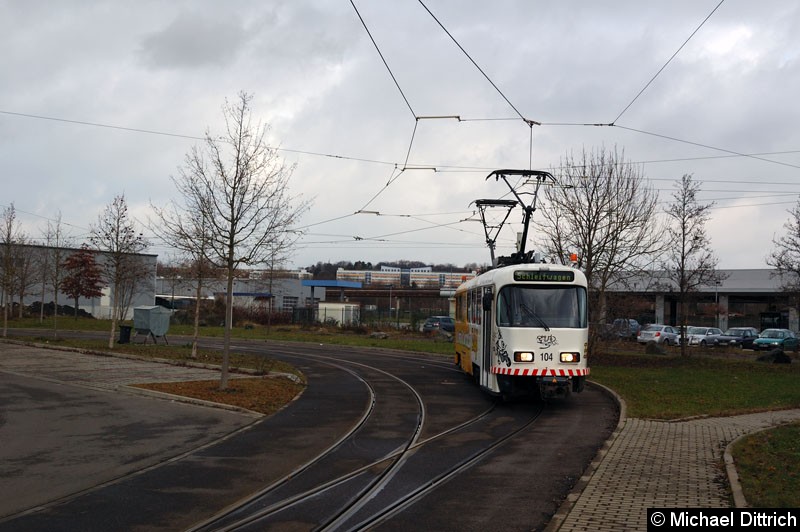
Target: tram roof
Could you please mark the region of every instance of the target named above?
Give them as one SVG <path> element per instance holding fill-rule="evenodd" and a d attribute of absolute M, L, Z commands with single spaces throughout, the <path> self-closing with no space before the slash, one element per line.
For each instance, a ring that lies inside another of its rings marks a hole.
<path fill-rule="evenodd" d="M 501 283 L 524 282 L 526 281 L 514 281 L 514 272 L 525 271 L 570 272 L 575 272 L 575 283 L 586 285 L 586 279 L 584 273 L 579 270 L 565 265 L 544 263 L 523 263 L 499 267 L 491 269 L 460 285 L 458 291 L 499 282 Z M 543 284 L 547 281 L 541 281 Z M 533 283 L 537 281 L 529 281 Z"/>

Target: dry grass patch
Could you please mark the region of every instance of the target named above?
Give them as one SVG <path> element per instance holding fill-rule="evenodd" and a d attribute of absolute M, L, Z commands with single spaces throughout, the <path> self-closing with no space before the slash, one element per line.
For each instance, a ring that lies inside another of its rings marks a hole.
<path fill-rule="evenodd" d="M 269 415 L 279 410 L 302 392 L 305 386 L 282 377 L 263 377 L 259 378 L 234 378 L 229 380 L 228 388 L 224 390 L 219 390 L 219 380 L 205 381 L 166 382 L 137 384 L 136 387 L 223 404 L 239 407 Z"/>

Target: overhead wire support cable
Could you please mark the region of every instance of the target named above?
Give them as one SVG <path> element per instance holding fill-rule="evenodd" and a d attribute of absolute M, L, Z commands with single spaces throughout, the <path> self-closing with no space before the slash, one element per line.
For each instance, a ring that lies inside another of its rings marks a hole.
<path fill-rule="evenodd" d="M 105 124 L 94 122 L 74 120 L 33 114 L 23 113 L 0 110 L 0 114 L 29 118 L 82 125 L 140 133 L 173 137 L 195 140 L 205 140 L 205 137 L 201 137 L 181 134 L 134 128 Z"/>
<path fill-rule="evenodd" d="M 614 125 L 615 127 L 638 133 L 657 137 L 682 143 L 718 151 L 736 156 L 745 157 L 770 163 L 793 168 L 800 168 L 800 165 L 798 165 L 777 161 L 722 148 L 712 146 L 691 141 L 681 139 L 662 134 L 655 133 L 624 126 Z"/>
<path fill-rule="evenodd" d="M 526 118 L 511 102 L 470 55 L 453 36 L 425 4 L 422 0 L 418 0 L 420 4 L 429 14 L 440 27 L 484 77 L 506 102 L 517 114 L 525 123 L 532 127 L 534 125 L 541 125 L 539 122 Z"/>
<path fill-rule="evenodd" d="M 353 0 L 349 0 L 356 13 L 361 23 L 379 55 L 391 77 L 406 104 L 408 108 L 414 117 L 417 118 L 417 116 L 404 93 L 399 83 L 393 73 L 382 53 Z"/>
<path fill-rule="evenodd" d="M 406 156 L 403 165 L 403 171 L 407 168 L 410 155 L 413 145 L 417 129 L 419 122 L 419 118 L 415 116 L 415 121 L 414 126 L 408 148 Z M 391 184 L 391 180 L 387 185 Z"/>
<path fill-rule="evenodd" d="M 394 174 L 398 169 L 396 165 L 392 170 L 389 179 L 386 184 L 367 201 L 357 212 L 363 211 L 370 205 L 374 202 L 376 198 L 382 194 L 386 189 L 389 186 L 406 170 L 402 169 L 401 168 L 396 176 Z"/>
<path fill-rule="evenodd" d="M 678 54 L 710 18 L 724 2 L 726 0 L 721 0 L 714 8 L 669 59 L 656 73 L 639 92 L 633 99 L 618 115 L 612 122 L 611 125 L 613 125 L 619 120 L 647 89 L 666 68 Z"/>
<path fill-rule="evenodd" d="M 195 136 L 191 135 L 147 129 L 142 129 L 88 121 L 75 120 L 56 117 L 16 112 L 4 110 L 0 110 L 0 114 L 25 118 L 73 124 L 117 130 L 138 133 L 196 140 L 206 140 L 206 137 Z M 332 154 L 305 150 L 293 149 L 281 147 L 268 146 L 269 149 L 283 152 L 359 162 L 386 165 L 392 165 L 397 166 L 396 162 L 376 160 L 336 154 Z"/>

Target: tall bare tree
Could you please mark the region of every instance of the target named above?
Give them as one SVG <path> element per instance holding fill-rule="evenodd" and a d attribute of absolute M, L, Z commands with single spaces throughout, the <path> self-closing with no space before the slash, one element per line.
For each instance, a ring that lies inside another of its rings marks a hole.
<path fill-rule="evenodd" d="M 220 136 L 206 132 L 204 144 L 195 147 L 186 155 L 184 163 L 173 181 L 183 200 L 181 205 L 174 205 L 171 216 L 178 214 L 192 220 L 187 228 L 179 228 L 172 224 L 182 237 L 192 241 L 191 248 L 208 258 L 216 266 L 226 271 L 226 309 L 223 360 L 220 383 L 220 389 L 227 389 L 231 330 L 233 323 L 233 282 L 238 268 L 264 263 L 273 257 L 287 256 L 298 236 L 292 229 L 299 217 L 308 207 L 308 203 L 290 195 L 289 184 L 294 167 L 287 167 L 265 140 L 269 127 L 253 118 L 251 107 L 252 96 L 241 91 L 234 102 L 226 101 L 222 109 L 226 127 Z"/>
<path fill-rule="evenodd" d="M 557 185 L 543 189 L 545 201 L 541 202 L 538 245 L 549 256 L 565 264 L 573 253 L 577 255 L 578 265 L 585 273 L 592 293 L 592 322 L 601 324 L 607 321 L 607 290 L 612 283 L 620 283 L 650 267 L 663 247 L 658 238 L 657 205 L 657 193 L 646 183 L 642 169 L 625 160 L 623 150 L 599 148 L 588 152 L 584 149 L 578 155 L 571 152 L 562 158 L 559 170 L 556 174 Z"/>
<path fill-rule="evenodd" d="M 773 238 L 774 249 L 766 259 L 767 264 L 775 268 L 781 276 L 784 290 L 795 292 L 800 291 L 800 199 L 790 212 L 790 216 L 783 226 L 785 234 L 777 239 Z"/>
<path fill-rule="evenodd" d="M 41 278 L 41 298 L 40 321 L 43 321 L 44 313 L 45 294 L 48 287 L 52 289 L 54 309 L 53 316 L 53 333 L 56 338 L 58 334 L 58 318 L 59 296 L 62 286 L 64 274 L 63 264 L 69 253 L 66 248 L 72 246 L 72 240 L 65 232 L 61 214 L 59 211 L 54 221 L 49 221 L 44 232 L 46 247 L 40 258 Z"/>
<path fill-rule="evenodd" d="M 185 202 L 182 206 L 173 200 L 165 209 L 151 205 L 157 217 L 156 221 L 150 223 L 151 230 L 167 244 L 180 252 L 185 259 L 184 269 L 194 284 L 195 298 L 191 359 L 197 357 L 203 289 L 206 280 L 216 276 L 217 270 L 208 259 L 211 250 L 210 243 L 212 239 L 211 224 L 206 218 L 206 212 L 201 209 L 189 208 L 189 204 L 197 205 L 193 199 L 186 197 L 187 191 L 182 186 L 182 182 L 173 177 L 176 187 L 182 192 Z"/>
<path fill-rule="evenodd" d="M 31 241 L 27 236 L 23 235 L 19 239 L 17 244 L 14 249 L 14 278 L 13 283 L 15 291 L 19 301 L 18 312 L 18 317 L 23 318 L 24 302 L 26 296 L 31 294 L 31 290 L 38 283 L 40 270 L 37 267 L 35 248 L 30 245 Z"/>
<path fill-rule="evenodd" d="M 766 263 L 776 269 L 780 279 L 782 289 L 793 296 L 795 307 L 800 303 L 800 200 L 789 212 L 790 216 L 782 226 L 786 233 L 779 238 L 773 238 L 774 249 L 766 259 Z"/>
<path fill-rule="evenodd" d="M 203 297 L 203 289 L 210 281 L 220 279 L 219 270 L 212 265 L 210 261 L 201 255 L 197 256 L 188 249 L 184 249 L 183 258 L 180 262 L 173 262 L 169 264 L 159 264 L 159 274 L 162 279 L 170 278 L 170 284 L 174 294 L 175 287 L 192 287 L 194 291 L 193 332 L 191 358 L 197 358 L 197 353 L 200 334 L 200 322 L 201 310 L 205 301 Z M 163 230 L 163 226 L 156 230 L 156 234 L 162 234 L 166 242 L 169 242 L 167 235 L 159 232 Z M 171 244 L 180 251 L 180 246 L 185 245 L 185 241 Z"/>
<path fill-rule="evenodd" d="M 709 210 L 715 203 L 702 204 L 696 197 L 701 189 L 701 184 L 694 181 L 691 175 L 684 174 L 676 185 L 677 189 L 673 194 L 673 201 L 665 211 L 669 221 L 667 234 L 670 245 L 662 265 L 668 280 L 677 288 L 681 337 L 681 356 L 687 355 L 686 328 L 688 321 L 688 305 L 691 295 L 704 286 L 713 286 L 722 280 L 722 275 L 717 269 L 718 261 L 711 249 L 711 243 L 704 227 L 709 218 Z"/>
<path fill-rule="evenodd" d="M 104 252 L 104 259 L 102 265 L 104 280 L 111 289 L 111 327 L 108 347 L 113 350 L 115 332 L 118 322 L 124 319 L 139 282 L 150 273 L 144 269 L 143 262 L 139 254 L 146 250 L 148 244 L 129 216 L 127 204 L 124 195 L 118 195 L 98 218 L 97 224 L 90 228 L 90 242 L 95 249 Z"/>
<path fill-rule="evenodd" d="M 3 310 L 3 337 L 7 336 L 9 309 L 13 302 L 17 265 L 17 247 L 24 238 L 17 218 L 14 203 L 4 209 L 0 221 L 0 264 L 0 293 Z"/>

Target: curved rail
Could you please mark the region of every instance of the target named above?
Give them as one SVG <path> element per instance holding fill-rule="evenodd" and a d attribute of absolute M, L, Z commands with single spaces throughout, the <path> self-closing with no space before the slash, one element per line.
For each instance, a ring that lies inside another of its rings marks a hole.
<path fill-rule="evenodd" d="M 389 454 L 328 481 L 257 510 L 251 510 L 262 498 L 274 490 L 277 483 L 250 497 L 236 508 L 229 508 L 224 515 L 230 515 L 234 511 L 247 514 L 232 522 L 222 523 L 219 518 L 210 520 L 191 530 L 202 528 L 226 531 L 257 527 L 288 508 L 308 503 L 318 504 L 320 496 L 337 488 L 344 489 L 345 484 L 378 468 L 383 469 L 374 479 L 362 486 L 333 514 L 319 523 L 315 530 L 328 531 L 344 529 L 353 530 L 380 523 L 411 505 L 450 479 L 466 470 L 519 434 L 536 421 L 543 409 L 542 404 L 534 411 L 528 411 L 526 417 L 519 425 L 450 466 L 434 475 L 410 492 L 390 501 L 377 510 L 367 508 L 368 504 L 374 506 L 377 497 L 397 475 L 401 474 L 403 467 L 411 457 L 433 443 L 454 435 L 482 421 L 491 423 L 496 404 L 465 421 L 444 430 L 423 440 L 419 439 L 425 420 L 425 402 L 414 386 L 405 380 L 380 368 L 356 361 L 345 361 L 329 356 L 309 353 L 303 349 L 301 353 L 282 352 L 282 356 L 308 358 L 346 370 L 341 364 L 358 367 L 390 378 L 406 387 L 416 398 L 419 413 L 416 424 L 405 445 Z M 342 442 L 357 433 L 360 428 L 350 432 L 339 441 Z M 308 463 L 309 467 L 323 459 L 321 455 Z M 326 451 L 326 457 L 337 449 L 333 447 Z M 358 525 L 349 524 L 358 518 Z M 371 410 L 369 415 L 379 415 Z"/>

